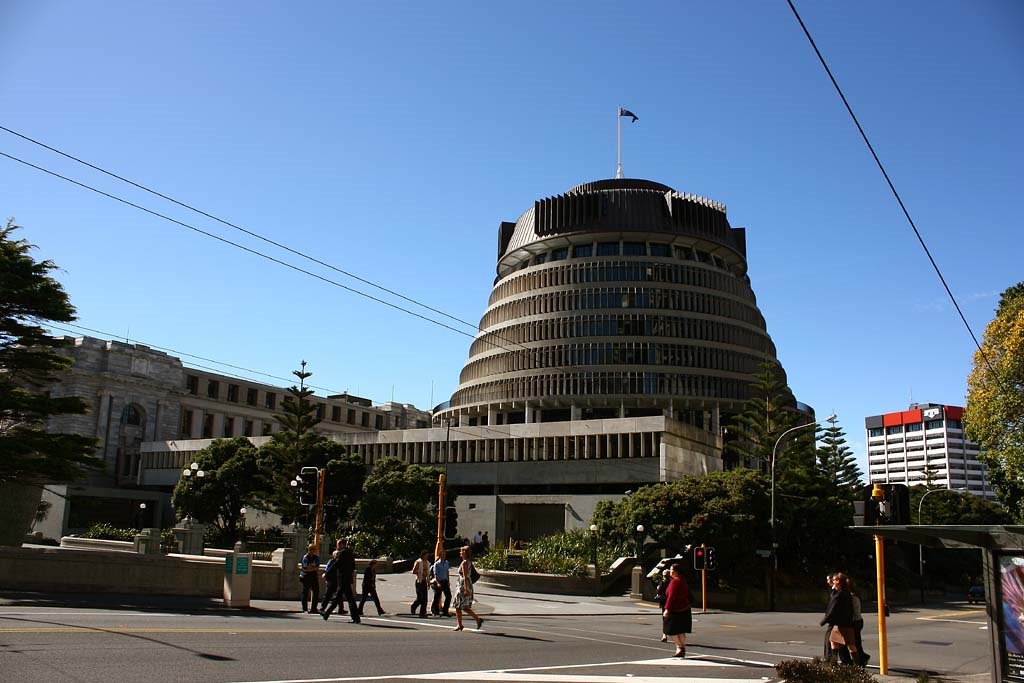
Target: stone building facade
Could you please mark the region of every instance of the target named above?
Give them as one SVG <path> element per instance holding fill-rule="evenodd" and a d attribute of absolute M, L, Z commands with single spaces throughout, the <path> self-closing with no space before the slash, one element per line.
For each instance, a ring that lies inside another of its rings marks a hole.
<path fill-rule="evenodd" d="M 105 467 L 72 486 L 50 486 L 43 498 L 52 505 L 48 518 L 35 528 L 46 536 L 56 538 L 70 530 L 79 530 L 99 520 L 125 526 L 137 525 L 142 521 L 158 526 L 170 512 L 169 493 L 176 480 L 146 480 L 142 463 L 143 443 L 242 436 L 268 436 L 280 428 L 273 416 L 288 393 L 284 388 L 188 367 L 177 357 L 143 345 L 87 337 L 71 338 L 64 352 L 74 360 L 70 372 L 49 390 L 56 396 L 78 396 L 91 408 L 86 415 L 62 415 L 50 419 L 48 430 L 97 437 L 97 453 Z M 393 403 L 378 407 L 366 398 L 344 394 L 312 398 L 321 421 L 317 428 L 323 434 L 369 433 L 389 429 L 429 426 L 431 415 L 410 405 Z"/>

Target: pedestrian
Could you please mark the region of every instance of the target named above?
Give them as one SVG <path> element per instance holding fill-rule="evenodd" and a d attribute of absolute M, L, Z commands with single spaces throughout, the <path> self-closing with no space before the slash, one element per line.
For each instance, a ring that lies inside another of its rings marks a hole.
<path fill-rule="evenodd" d="M 417 559 L 412 568 L 412 572 L 415 576 L 415 584 L 416 600 L 411 604 L 410 613 L 415 615 L 418 607 L 419 609 L 419 618 L 426 618 L 429 570 L 431 565 L 428 558 L 428 552 L 423 550 L 419 559 Z"/>
<path fill-rule="evenodd" d="M 377 564 L 377 559 L 371 559 L 367 567 L 364 571 L 362 581 L 362 594 L 358 609 L 359 616 L 363 615 L 364 606 L 368 598 L 372 598 L 373 602 L 377 609 L 379 617 L 386 614 L 381 605 L 376 588 Z"/>
<path fill-rule="evenodd" d="M 832 651 L 830 638 L 832 627 L 830 624 L 826 624 L 826 629 L 824 635 L 823 653 L 822 658 L 823 660 L 827 660 L 832 656 Z M 826 584 L 829 590 L 829 601 L 831 602 L 832 597 L 836 591 L 833 579 L 834 579 L 835 573 L 831 573 L 826 576 Z"/>
<path fill-rule="evenodd" d="M 450 565 L 446 558 L 446 552 L 442 549 L 437 559 L 431 568 L 434 595 L 431 609 L 432 615 L 450 617 L 449 610 L 452 598 L 450 587 Z M 445 598 L 442 608 L 441 599 L 442 594 Z"/>
<path fill-rule="evenodd" d="M 315 613 L 318 606 L 319 588 L 320 559 L 317 553 L 317 547 L 313 544 L 308 544 L 306 553 L 302 558 L 300 563 L 301 605 L 302 613 Z M 308 600 L 311 594 L 311 602 Z"/>
<path fill-rule="evenodd" d="M 667 599 L 666 591 L 672 577 L 672 570 L 671 566 L 667 566 L 661 574 L 660 580 L 656 589 L 655 598 L 659 606 L 659 611 L 664 612 L 666 599 Z M 668 636 L 664 632 L 661 636 L 661 642 L 668 642 Z"/>
<path fill-rule="evenodd" d="M 865 667 L 871 656 L 864 651 L 862 643 L 862 633 L 864 626 L 864 621 L 861 609 L 861 601 L 856 592 L 853 579 L 847 576 L 848 587 L 851 597 L 853 613 L 853 619 L 855 646 L 860 657 L 855 660 L 861 667 Z"/>
<path fill-rule="evenodd" d="M 484 531 L 482 537 L 481 543 L 482 547 L 482 551 L 485 555 L 489 551 L 490 547 L 490 543 L 488 533 L 488 531 Z"/>
<path fill-rule="evenodd" d="M 331 603 L 321 613 L 324 620 L 328 619 L 335 608 L 344 600 L 348 605 L 352 623 L 360 623 L 358 608 L 355 602 L 353 587 L 355 576 L 355 558 L 344 537 L 337 540 L 337 548 L 334 555 L 337 578 L 337 590 Z"/>
<path fill-rule="evenodd" d="M 685 649 L 686 635 L 692 631 L 692 618 L 689 587 L 683 575 L 683 568 L 680 563 L 676 563 L 671 566 L 672 577 L 666 589 L 666 598 L 664 607 L 662 611 L 663 623 L 663 633 L 674 639 L 676 646 L 675 657 L 685 657 Z"/>
<path fill-rule="evenodd" d="M 325 589 L 323 599 L 319 611 L 322 616 L 324 614 L 328 606 L 336 595 L 338 590 L 338 576 L 337 553 L 335 550 L 331 555 L 324 568 Z"/>
<path fill-rule="evenodd" d="M 481 629 L 484 622 L 471 608 L 474 602 L 473 579 L 475 571 L 473 567 L 471 550 L 469 546 L 463 546 L 460 551 L 462 561 L 460 565 L 456 593 L 452 604 L 455 608 L 457 624 L 453 631 L 462 631 L 464 627 L 462 619 L 463 612 L 467 613 L 476 620 L 477 629 Z"/>
<path fill-rule="evenodd" d="M 853 608 L 848 579 L 844 573 L 840 572 L 834 575 L 832 579 L 834 590 L 831 595 L 829 604 L 820 625 L 829 624 L 832 628 L 829 636 L 830 650 L 828 660 L 834 660 L 838 658 L 845 663 L 849 664 L 860 660 L 860 655 L 856 643 L 853 625 Z M 849 652 L 841 652 L 839 647 L 845 645 Z"/>

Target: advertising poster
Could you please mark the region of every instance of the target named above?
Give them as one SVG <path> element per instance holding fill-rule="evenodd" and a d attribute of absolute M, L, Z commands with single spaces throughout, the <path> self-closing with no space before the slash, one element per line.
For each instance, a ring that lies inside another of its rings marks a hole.
<path fill-rule="evenodd" d="M 1024 555 L 1002 555 L 999 559 L 1002 619 L 1003 627 L 1002 640 L 1004 656 L 1003 682 L 1024 682 Z"/>

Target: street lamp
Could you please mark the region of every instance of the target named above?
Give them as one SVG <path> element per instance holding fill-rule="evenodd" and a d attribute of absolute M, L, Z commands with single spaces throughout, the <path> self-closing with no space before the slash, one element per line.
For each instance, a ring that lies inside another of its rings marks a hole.
<path fill-rule="evenodd" d="M 775 507 L 775 482 L 776 458 L 778 446 L 787 434 L 807 427 L 819 425 L 817 420 L 785 430 L 777 439 L 773 447 L 770 465 L 770 524 L 771 532 L 770 565 L 769 610 L 775 611 L 776 601 L 775 589 L 777 566 L 777 541 Z M 823 421 L 834 423 L 837 415 L 833 414 Z"/>
<path fill-rule="evenodd" d="M 599 572 L 597 567 L 598 561 L 598 550 L 597 543 L 598 545 L 597 532 L 598 528 L 596 524 L 591 524 L 589 528 L 591 536 L 591 559 L 593 566 L 594 564 L 595 577 L 599 575 Z"/>
<path fill-rule="evenodd" d="M 198 463 L 192 462 L 190 466 L 182 470 L 182 476 L 186 478 L 190 478 L 194 476 L 198 478 L 202 478 L 205 477 L 205 471 L 200 469 Z"/>
<path fill-rule="evenodd" d="M 951 489 L 941 488 L 931 489 L 925 492 L 919 500 L 917 523 L 920 526 L 922 522 L 922 506 L 925 499 L 929 494 L 939 491 L 954 491 L 960 493 L 968 492 L 966 488 L 962 488 Z M 919 573 L 920 595 L 920 601 L 923 605 L 925 599 L 924 594 L 924 571 L 923 544 L 919 544 Z"/>
<path fill-rule="evenodd" d="M 147 506 L 146 502 L 141 502 L 138 507 L 139 507 L 139 525 L 140 531 L 143 527 L 143 520 Z"/>
<path fill-rule="evenodd" d="M 243 550 L 244 550 L 245 544 L 244 537 L 245 533 L 246 523 L 245 517 L 248 509 L 244 506 L 239 509 L 241 517 L 241 526 L 239 538 Z"/>
<path fill-rule="evenodd" d="M 644 526 L 641 524 L 636 525 L 636 547 L 637 565 L 642 567 L 643 534 L 645 530 Z"/>

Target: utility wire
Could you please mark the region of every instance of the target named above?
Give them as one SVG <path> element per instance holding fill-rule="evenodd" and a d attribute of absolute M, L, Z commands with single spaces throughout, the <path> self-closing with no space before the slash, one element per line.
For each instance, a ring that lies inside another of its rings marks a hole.
<path fill-rule="evenodd" d="M 823 67 L 883 176 L 887 184 L 954 306 L 959 316 L 992 374 L 1002 383 L 1001 379 L 993 367 L 986 353 L 972 329 L 931 253 L 896 188 L 837 81 L 796 8 L 792 0 L 786 0 L 795 17 Z"/>
<path fill-rule="evenodd" d="M 34 144 L 161 198 L 260 240 L 372 287 L 449 319 L 479 331 L 478 325 L 466 321 L 374 282 L 364 278 L 281 243 L 181 201 L 113 172 L 21 133 L 0 125 L 0 129 Z"/>
<path fill-rule="evenodd" d="M 472 334 L 385 300 L 287 262 L 184 222 L 134 203 L 130 201 L 24 160 L 1 151 L 0 155 L 60 179 L 173 223 L 246 252 L 368 299 L 471 338 L 476 336 Z"/>

